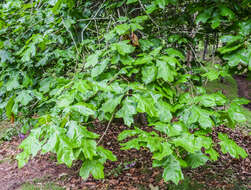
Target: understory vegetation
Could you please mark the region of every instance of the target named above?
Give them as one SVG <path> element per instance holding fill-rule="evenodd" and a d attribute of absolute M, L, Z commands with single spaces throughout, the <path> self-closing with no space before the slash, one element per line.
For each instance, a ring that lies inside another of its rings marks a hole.
<path fill-rule="evenodd" d="M 182 168 L 196 168 L 205 164 L 208 160 L 216 161 L 220 153 L 215 150 L 218 145 L 223 154 L 227 153 L 236 158 L 244 158 L 249 155 L 226 134 L 218 132 L 218 142 L 213 139 L 213 129 L 222 126 L 233 128 L 239 125 L 251 125 L 245 117 L 251 114 L 241 106 L 250 103 L 246 98 L 238 98 L 237 92 L 217 90 L 217 85 L 223 85 L 225 80 L 232 81 L 234 75 L 250 76 L 251 66 L 251 47 L 250 43 L 251 27 L 251 3 L 247 0 L 189 0 L 96 0 L 33 0 L 29 1 L 15 0 L 0 0 L 0 116 L 2 120 L 9 120 L 20 128 L 21 132 L 28 135 L 20 145 L 22 152 L 16 157 L 19 167 L 23 167 L 35 155 L 51 152 L 56 154 L 58 163 L 71 167 L 74 161 L 81 160 L 82 164 L 79 174 L 85 180 L 91 175 L 96 179 L 104 178 L 104 164 L 107 160 L 116 161 L 116 155 L 102 146 L 102 140 L 109 130 L 112 123 L 122 123 L 129 128 L 120 133 L 118 137 L 122 150 L 135 149 L 139 150 L 148 149 L 152 154 L 152 166 L 163 168 L 163 179 L 177 184 L 184 179 Z M 95 134 L 96 123 L 102 123 L 106 125 L 102 135 Z"/>

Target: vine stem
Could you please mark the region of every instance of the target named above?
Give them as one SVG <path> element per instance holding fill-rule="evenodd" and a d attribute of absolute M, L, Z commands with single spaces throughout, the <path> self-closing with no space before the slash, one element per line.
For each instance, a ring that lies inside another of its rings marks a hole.
<path fill-rule="evenodd" d="M 78 54 L 79 56 L 80 54 L 80 52 L 77 46 L 77 44 L 72 33 L 66 25 L 62 16 L 62 21 L 63 25 L 68 33 L 69 33 L 72 39 L 76 50 Z"/>
<path fill-rule="evenodd" d="M 151 14 L 147 13 L 147 11 L 144 6 L 141 0 L 138 0 L 138 2 L 139 2 L 141 7 L 147 15 L 154 25 L 157 25 L 155 26 L 159 29 L 157 30 L 160 30 L 160 27 L 150 15 Z"/>
<path fill-rule="evenodd" d="M 103 134 L 99 140 L 97 144 L 97 145 L 100 144 L 100 143 L 106 134 L 109 128 L 114 117 L 115 111 L 114 111 L 109 121 Z M 115 108 L 115 110 L 116 110 L 116 109 Z"/>
<path fill-rule="evenodd" d="M 104 0 L 97 11 L 96 12 L 90 19 L 88 23 L 83 29 L 81 32 L 81 42 L 85 41 L 84 40 L 84 35 L 83 37 L 84 33 L 84 32 L 88 27 L 93 20 L 96 20 L 96 17 L 101 9 L 102 9 L 104 4 L 106 1 L 107 0 Z"/>

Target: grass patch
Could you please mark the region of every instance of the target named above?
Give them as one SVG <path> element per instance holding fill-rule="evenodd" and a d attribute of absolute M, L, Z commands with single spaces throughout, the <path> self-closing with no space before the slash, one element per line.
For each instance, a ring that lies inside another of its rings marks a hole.
<path fill-rule="evenodd" d="M 173 184 L 171 184 L 167 185 L 167 189 L 170 190 L 198 190 L 205 189 L 205 185 L 203 184 L 199 184 L 198 182 L 188 179 L 190 178 L 185 178 L 184 180 L 177 185 Z"/>
<path fill-rule="evenodd" d="M 0 123 L 0 144 L 3 142 L 6 135 L 6 131 L 8 130 L 9 126 L 7 122 L 3 121 L 1 122 Z"/>
<path fill-rule="evenodd" d="M 238 97 L 238 88 L 237 83 L 234 78 L 230 77 L 225 77 L 224 79 L 224 83 L 222 83 L 218 80 L 208 82 L 206 86 L 206 89 L 208 93 L 213 93 L 221 91 L 227 97 L 231 100 Z"/>
<path fill-rule="evenodd" d="M 238 87 L 237 83 L 235 79 L 231 77 L 225 77 L 224 79 L 224 83 L 222 83 L 218 80 L 208 82 L 206 86 L 206 89 L 208 93 L 213 93 L 221 91 L 227 97 L 231 100 L 239 97 L 238 92 Z M 243 107 L 243 112 L 245 115 L 247 119 L 246 127 L 251 128 L 251 111 L 248 109 Z"/>
<path fill-rule="evenodd" d="M 52 183 L 42 184 L 36 184 L 28 183 L 26 184 L 25 184 L 22 186 L 20 190 L 65 190 L 65 189 Z"/>

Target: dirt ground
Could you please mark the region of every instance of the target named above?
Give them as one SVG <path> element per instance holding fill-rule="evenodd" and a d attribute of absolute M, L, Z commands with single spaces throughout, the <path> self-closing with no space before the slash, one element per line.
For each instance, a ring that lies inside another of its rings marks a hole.
<path fill-rule="evenodd" d="M 19 188 L 23 184 L 28 182 L 32 182 L 37 179 L 42 180 L 48 180 L 48 181 L 57 179 L 57 177 L 67 172 L 69 175 L 71 171 L 64 166 L 63 165 L 57 166 L 54 160 L 50 159 L 49 155 L 44 156 L 40 156 L 30 160 L 28 164 L 22 169 L 18 169 L 15 159 L 16 154 L 19 152 L 17 148 L 21 141 L 21 138 L 15 137 L 12 141 L 1 144 L 0 153 L 0 190 L 14 190 Z"/>
<path fill-rule="evenodd" d="M 172 185 L 165 183 L 161 178 L 161 169 L 151 168 L 151 155 L 147 150 L 135 151 L 137 150 L 121 151 L 119 145 L 116 140 L 116 136 L 120 131 L 124 130 L 125 126 L 118 126 L 113 125 L 110 133 L 106 137 L 103 142 L 104 147 L 108 148 L 113 151 L 118 158 L 117 162 L 107 162 L 105 166 L 106 179 L 98 181 L 90 177 L 85 181 L 78 176 L 78 170 L 81 163 L 77 163 L 70 169 L 63 165 L 57 165 L 55 157 L 53 154 L 40 155 L 30 160 L 28 164 L 22 169 L 17 169 L 17 164 L 14 158 L 18 151 L 17 147 L 21 140 L 16 136 L 11 142 L 5 142 L 1 145 L 0 152 L 0 190 L 10 190 L 21 189 L 22 184 L 29 182 L 34 183 L 44 183 L 53 182 L 67 189 L 105 189 L 124 190 L 148 189 L 152 190 L 156 189 L 171 189 Z M 217 131 L 225 132 L 248 152 L 249 157 L 245 159 L 234 159 L 227 155 L 221 154 L 220 160 L 214 163 L 209 162 L 207 165 L 193 170 L 189 169 L 184 170 L 185 176 L 190 179 L 189 186 L 197 185 L 192 189 L 234 189 L 238 190 L 251 188 L 251 136 L 243 134 L 243 131 L 239 130 L 233 131 L 222 126 L 217 128 Z M 101 125 L 100 132 L 104 128 Z M 216 134 L 214 139 L 217 141 Z M 188 189 L 184 187 L 183 190 Z M 179 185 L 182 187 L 182 183 Z"/>
<path fill-rule="evenodd" d="M 248 108 L 251 110 L 251 80 L 248 80 L 247 77 L 243 76 L 235 76 L 236 82 L 237 80 L 239 95 L 240 97 L 244 97 L 250 100 L 250 103 L 247 105 L 244 106 Z"/>

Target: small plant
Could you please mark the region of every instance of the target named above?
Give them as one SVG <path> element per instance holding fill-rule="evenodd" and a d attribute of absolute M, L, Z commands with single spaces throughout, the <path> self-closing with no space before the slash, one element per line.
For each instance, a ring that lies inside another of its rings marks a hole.
<path fill-rule="evenodd" d="M 205 189 L 206 187 L 206 185 L 202 184 L 197 183 L 199 182 L 195 182 L 188 178 L 185 178 L 182 182 L 177 185 L 173 184 L 167 185 L 167 190 L 198 190 Z"/>
<path fill-rule="evenodd" d="M 4 133 L 1 135 L 1 139 L 0 140 L 7 141 L 13 140 L 12 139 L 13 137 L 18 135 L 18 130 L 16 128 L 12 127 L 7 129 L 6 129 Z"/>

